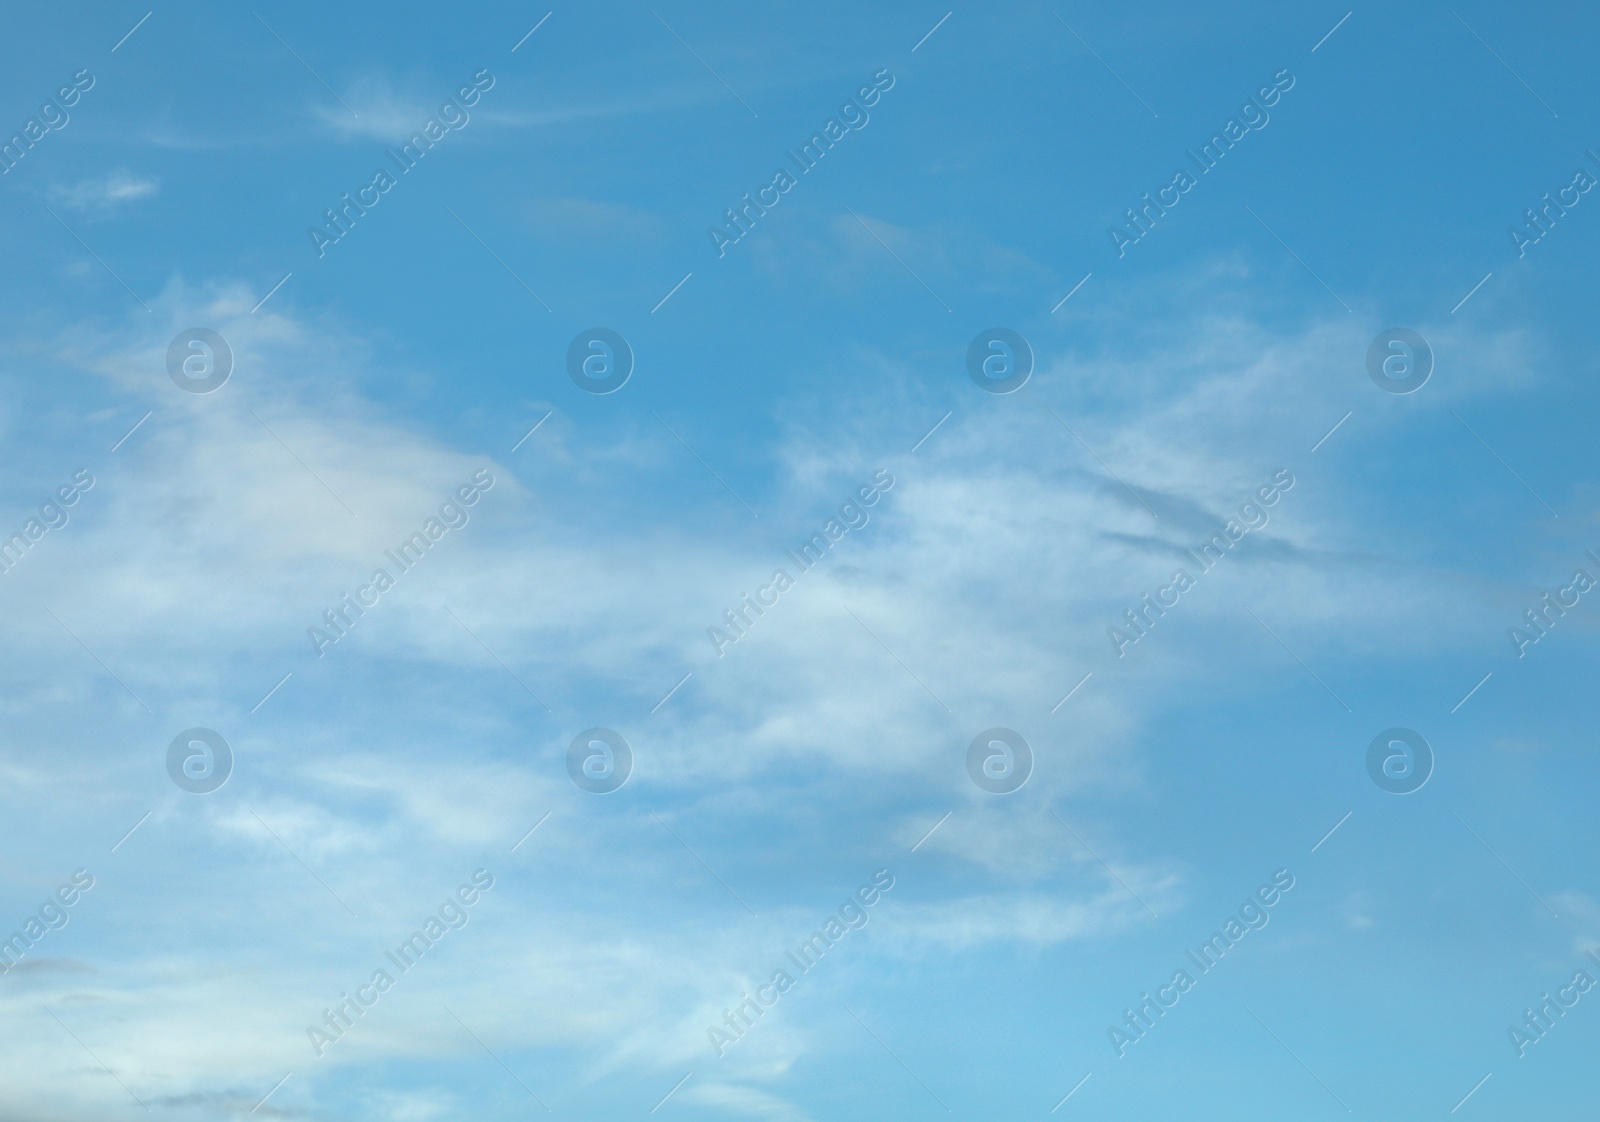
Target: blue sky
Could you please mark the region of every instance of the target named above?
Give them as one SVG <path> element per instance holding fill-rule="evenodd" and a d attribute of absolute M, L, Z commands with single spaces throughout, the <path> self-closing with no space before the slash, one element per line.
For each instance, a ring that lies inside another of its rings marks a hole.
<path fill-rule="evenodd" d="M 719 5 L 463 11 L 195 5 L 7 12 L 0 139 L 42 121 L 5 174 L 0 531 L 23 539 L 0 587 L 6 622 L 0 773 L 0 932 L 25 935 L 0 991 L 8 1041 L 0 1114 L 23 1121 L 519 1117 L 780 1119 L 1485 1117 L 1586 1107 L 1600 999 L 1566 989 L 1600 944 L 1591 758 L 1595 607 L 1586 593 L 1520 651 L 1507 631 L 1597 563 L 1593 282 L 1600 200 L 1579 188 L 1521 252 L 1510 234 L 1600 156 L 1591 91 L 1597 20 L 1568 6 L 1182 7 Z M 722 1055 L 709 1032 L 880 869 L 894 885 Z M 307 1034 L 480 869 L 494 884 L 329 1047 Z M 1020 392 L 989 394 L 967 374 L 968 345 L 995 326 L 1022 334 L 1035 360 Z M 635 364 L 615 393 L 586 393 L 566 369 L 572 340 L 594 326 L 622 334 Z M 1416 393 L 1389 393 L 1368 374 L 1368 345 L 1394 327 L 1427 340 L 1432 373 Z M 1434 753 L 1426 783 L 1396 795 L 1368 774 L 1368 744 L 1390 728 L 1418 732 Z M 214 729 L 234 755 L 225 784 L 199 795 L 168 774 L 168 744 L 189 728 Z M 569 743 L 589 728 L 616 730 L 633 754 L 621 789 L 594 794 L 568 775 Z M 968 744 L 998 726 L 1031 745 L 1028 782 L 999 795 L 968 776 Z M 190 328 L 217 332 L 233 354 L 221 389 L 187 393 L 168 372 L 169 346 Z M 1208 973 L 1187 958 L 1282 869 L 1294 884 Z M 320 256 L 308 230 L 386 166 L 396 181 Z M 722 254 L 708 231 L 785 166 L 797 181 Z M 477 76 L 479 96 L 412 170 L 387 158 Z M 876 79 L 858 125 L 804 174 L 787 157 Z M 307 632 L 383 567 L 393 582 L 321 654 Z M 708 631 L 783 568 L 794 583 L 721 653 Z M 1194 985 L 1129 1045 L 1109 1031 L 1188 963 Z M 1193 582 L 1133 644 L 1107 634 L 1181 568 Z M 1196 182 L 1119 253 L 1124 214 L 1187 167 Z M 1208 572 L 1189 556 L 1285 476 L 1254 527 Z M 787 557 L 836 517 L 858 522 L 806 573 Z M 432 518 L 456 522 L 404 573 L 387 556 Z M 1579 996 L 1530 1044 L 1507 1033 L 1557 991 Z M 1187 155 L 1245 116 L 1256 124 L 1207 172 Z M 863 522 L 839 508 L 884 475 Z"/>

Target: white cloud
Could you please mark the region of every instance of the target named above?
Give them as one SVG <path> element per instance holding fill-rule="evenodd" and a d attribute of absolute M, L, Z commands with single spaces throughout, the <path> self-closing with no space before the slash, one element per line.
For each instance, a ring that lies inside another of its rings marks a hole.
<path fill-rule="evenodd" d="M 159 181 L 135 175 L 125 170 L 117 169 L 101 177 L 82 180 L 72 186 L 55 188 L 51 193 L 53 199 L 74 210 L 100 215 L 110 213 L 131 202 L 156 195 L 159 189 Z"/>
<path fill-rule="evenodd" d="M 37 991 L 0 996 L 0 1024 L 17 1046 L 0 1113 L 31 1118 L 48 1088 L 74 1087 L 58 1117 L 89 1116 L 126 1096 L 113 1082 L 78 1079 L 80 1060 L 39 1033 L 40 996 L 130 1085 L 152 1097 L 228 1093 L 300 1071 L 287 1105 L 344 1065 L 463 1054 L 476 1047 L 437 1008 L 445 1000 L 487 1039 L 511 1049 L 577 1048 L 579 1082 L 710 1056 L 703 1028 L 865 874 L 882 865 L 935 871 L 920 896 L 898 887 L 875 914 L 871 936 L 827 959 L 819 988 L 869 976 L 887 950 L 909 962 L 991 946 L 1108 939 L 1146 920 L 1145 909 L 1048 815 L 1050 806 L 1142 790 L 1142 732 L 1151 698 L 1204 690 L 1268 655 L 1214 647 L 1244 578 L 1253 604 L 1289 630 L 1337 617 L 1413 644 L 1450 644 L 1458 635 L 1443 593 L 1418 574 L 1344 561 L 1372 532 L 1302 452 L 1338 414 L 1360 330 L 1340 325 L 1277 335 L 1241 322 L 1199 356 L 1180 346 L 1132 359 L 1049 360 L 1026 397 L 966 406 L 916 457 L 881 450 L 870 423 L 838 419 L 826 455 L 796 426 L 768 505 L 810 532 L 878 466 L 897 481 L 859 527 L 719 659 L 704 631 L 785 559 L 780 547 L 684 523 L 681 508 L 640 513 L 598 481 L 618 465 L 673 463 L 665 434 L 639 435 L 588 459 L 560 412 L 540 432 L 550 462 L 572 467 L 565 495 L 538 492 L 512 463 L 443 446 L 359 393 L 365 346 L 270 309 L 251 316 L 252 293 L 171 289 L 156 304 L 160 328 L 75 330 L 62 338 L 60 358 L 99 373 L 132 417 L 156 411 L 124 450 L 89 463 L 98 481 L 63 527 L 2 578 L 17 607 L 3 660 L 15 683 L 0 763 L 27 791 L 40 790 L 42 750 L 58 745 L 84 816 L 47 853 L 84 851 L 156 808 L 81 906 L 59 954 L 92 963 L 95 975 L 27 974 Z M 1104 630 L 1277 466 L 1282 452 L 1302 480 L 1264 529 L 1137 647 L 1138 674 L 1113 656 Z M 465 927 L 315 1065 L 304 1027 L 373 969 L 451 886 L 482 864 L 500 879 Z M 323 658 L 314 656 L 304 632 L 480 466 L 494 471 L 496 487 Z M 792 1001 L 729 1064 L 740 1075 L 684 1088 L 686 1101 L 780 1119 L 799 1115 L 766 1089 L 823 1031 Z M 1154 838 L 1065 817 L 1159 912 L 1184 902 L 1182 861 Z M 204 802 L 172 789 L 159 762 L 173 727 L 226 724 L 241 761 L 231 784 Z M 562 760 L 572 730 L 610 721 L 633 739 L 639 767 L 624 792 L 597 801 L 566 782 Z M 1013 722 L 1034 744 L 1039 769 L 1005 804 L 969 784 L 962 760 L 973 730 Z M 179 392 L 164 373 L 167 341 L 194 322 L 215 324 L 237 356 L 228 385 L 204 397 Z M 1161 516 L 1153 519 L 1041 407 L 1049 401 Z M 1158 400 L 1128 402 L 1133 365 L 1174 372 Z M 814 889 L 789 875 L 803 858 L 855 870 Z M 753 920 L 695 862 L 701 858 L 761 907 Z M 391 1117 L 425 1118 L 438 1104 L 423 1094 L 390 1102 Z M 259 716 L 248 709 L 289 669 L 297 676 Z M 99 658 L 153 707 L 149 718 L 104 674 Z M 34 604 L 51 605 L 94 653 L 93 660 Z M 556 813 L 515 857 L 508 848 L 546 810 Z M 956 813 L 913 857 L 909 845 L 949 808 Z M 695 678 L 655 715 L 650 706 L 688 669 Z M 903 420 L 893 403 L 855 403 L 859 413 Z M 1096 677 L 1058 713 L 1053 705 L 1090 668 Z M 691 855 L 653 819 L 658 811 L 695 845 Z M 555 715 L 533 705 L 506 668 L 536 688 Z M 353 906 L 349 917 L 313 878 Z"/>

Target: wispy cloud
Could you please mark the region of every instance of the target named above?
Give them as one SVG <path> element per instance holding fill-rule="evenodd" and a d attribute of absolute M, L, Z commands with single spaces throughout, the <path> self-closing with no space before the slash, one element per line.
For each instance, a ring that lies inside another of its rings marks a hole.
<path fill-rule="evenodd" d="M 92 215 L 105 216 L 134 201 L 155 196 L 160 188 L 157 180 L 136 175 L 123 169 L 117 169 L 101 177 L 85 179 L 70 186 L 53 188 L 50 193 L 53 199 L 69 208 Z"/>
<path fill-rule="evenodd" d="M 34 754 L 61 741 L 117 745 L 78 768 L 74 793 L 107 845 L 154 807 L 70 928 L 95 975 L 37 971 L 51 1003 L 118 1011 L 82 1028 L 97 1054 L 152 1096 L 225 1095 L 297 1072 L 282 1108 L 320 1085 L 304 1027 L 374 967 L 449 887 L 479 864 L 504 877 L 449 954 L 429 960 L 356 1027 L 325 1068 L 472 1051 L 437 1005 L 447 999 L 496 1052 L 579 1046 L 579 1082 L 621 1070 L 658 1072 L 663 1090 L 709 1052 L 704 1025 L 774 964 L 872 867 L 939 873 L 884 898 L 867 940 L 829 960 L 817 988 L 869 979 L 880 955 L 933 964 L 983 948 L 1103 943 L 1146 924 L 1145 899 L 1165 915 L 1188 898 L 1186 852 L 1111 815 L 1064 812 L 1095 850 L 1090 856 L 1048 814 L 1090 794 L 1142 792 L 1150 678 L 1099 674 L 1058 719 L 1048 710 L 1088 666 L 1117 666 L 1104 630 L 1170 564 L 1167 532 L 1037 407 L 979 401 L 910 459 L 912 365 L 877 355 L 862 364 L 885 389 L 842 406 L 814 402 L 779 446 L 767 508 L 794 512 L 775 543 L 681 517 L 694 492 L 667 468 L 682 452 L 649 425 L 589 453 L 582 432 L 558 412 L 538 445 L 565 480 L 559 493 L 535 495 L 509 462 L 447 448 L 362 393 L 366 346 L 280 308 L 250 315 L 256 291 L 172 288 L 154 301 L 161 328 L 78 325 L 60 335 L 58 359 L 96 374 L 137 419 L 175 330 L 205 321 L 230 340 L 240 374 L 212 396 L 165 394 L 135 441 L 91 467 L 103 480 L 40 546 L 51 558 L 5 577 L 23 591 L 4 653 L 10 732 Z M 1337 412 L 1334 328 L 1278 332 L 1239 322 L 1203 355 L 1156 345 L 1140 356 L 1051 361 L 1029 393 L 1070 412 L 1074 392 L 1103 399 L 1082 430 L 1153 504 L 1187 526 L 1221 518 L 1269 464 L 1250 432 L 1302 424 L 1310 438 Z M 1456 635 L 1436 590 L 1316 548 L 1373 532 L 1306 485 L 1264 530 L 1297 549 L 1253 558 L 1251 598 L 1286 629 L 1337 616 L 1442 648 Z M 498 483 L 398 591 L 371 608 L 340 645 L 318 659 L 304 631 L 475 468 L 487 466 Z M 783 538 L 811 530 L 880 465 L 897 477 L 871 516 L 720 659 L 704 629 L 785 560 Z M 797 999 L 764 1025 L 736 1082 L 696 1076 L 683 1101 L 777 1119 L 799 1119 L 776 1084 L 827 1035 L 826 1018 Z M 198 806 L 151 766 L 151 748 L 201 713 L 228 730 L 242 769 L 231 785 Z M 1274 648 L 1214 646 L 1163 623 L 1138 654 L 1173 694 L 1247 676 Z M 1003 808 L 968 782 L 961 760 L 973 729 L 1013 720 L 1033 742 L 1039 771 Z M 609 721 L 635 741 L 638 775 L 603 805 L 568 782 L 561 765 L 572 731 Z M 118 687 L 35 602 L 53 604 L 104 666 L 119 670 L 160 715 L 131 738 L 116 724 L 60 732 L 60 710 L 95 711 Z M 68 1079 L 79 1059 L 47 1043 L 18 1053 L 18 1098 Z M 207 957 L 167 950 L 223 896 L 241 913 L 275 917 L 272 926 L 210 929 Z M 1121 372 L 1133 361 L 1183 371 L 1157 404 L 1118 397 Z M 1217 629 L 1239 612 L 1221 575 L 1178 610 Z M 14 1040 L 37 1039 L 36 1010 L 0 1002 L 0 1024 Z M 645 510 L 612 477 L 662 476 Z M 395 1116 L 426 1117 L 435 1100 L 423 1090 L 389 1104 Z M 847 870 L 818 884 L 793 863 L 801 854 Z M 108 1079 L 80 1093 L 85 1113 L 123 1093 Z M 1279 393 L 1285 368 L 1311 386 L 1290 409 Z M 694 682 L 656 715 L 649 708 L 690 667 Z M 553 718 L 529 704 L 508 667 L 551 701 Z M 297 674 L 256 718 L 247 711 L 290 668 Z M 818 829 L 816 806 L 849 815 L 850 830 Z M 909 845 L 952 807 L 957 813 L 912 857 Z M 709 867 L 762 915 L 751 920 L 706 871 Z M 550 811 L 554 815 L 514 858 L 509 846 Z M 209 1011 L 226 1007 L 233 1030 L 218 1037 Z M 668 813 L 695 857 L 659 826 Z"/>

